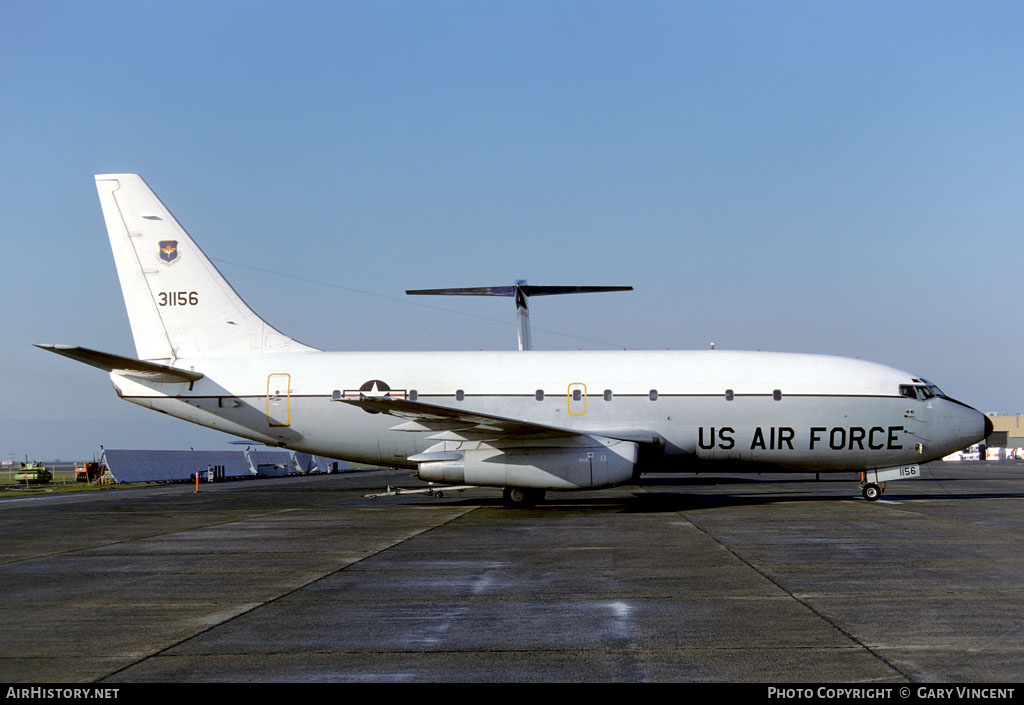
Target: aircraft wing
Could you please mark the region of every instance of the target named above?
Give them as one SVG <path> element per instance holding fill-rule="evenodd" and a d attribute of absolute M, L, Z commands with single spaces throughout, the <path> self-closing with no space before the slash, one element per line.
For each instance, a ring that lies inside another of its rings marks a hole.
<path fill-rule="evenodd" d="M 336 391 L 333 400 L 357 406 L 371 413 L 382 413 L 407 420 L 391 429 L 398 431 L 433 431 L 438 433 L 437 440 L 481 440 L 512 436 L 516 437 L 553 438 L 589 435 L 589 431 L 583 432 L 504 417 L 397 398 L 373 396 L 362 396 L 358 398 L 346 398 Z"/>
<path fill-rule="evenodd" d="M 124 376 L 136 378 L 145 381 L 165 383 L 191 383 L 203 378 L 203 374 L 159 364 L 76 346 L 53 344 L 35 344 L 35 346 L 95 367 Z"/>

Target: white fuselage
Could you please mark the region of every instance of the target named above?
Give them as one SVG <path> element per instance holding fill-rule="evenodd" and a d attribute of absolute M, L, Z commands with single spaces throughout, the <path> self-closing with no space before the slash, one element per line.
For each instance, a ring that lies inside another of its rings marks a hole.
<path fill-rule="evenodd" d="M 249 308 L 138 174 L 99 174 L 95 182 L 134 339 L 137 359 L 69 345 L 44 344 L 39 347 L 109 371 L 120 396 L 135 403 L 255 441 L 355 461 L 415 468 L 420 478 L 433 481 L 502 487 L 514 503 L 519 490 L 596 488 L 623 483 L 643 470 L 722 470 L 736 463 L 754 463 L 758 469 L 876 470 L 876 480 L 981 440 L 988 429 L 983 415 L 906 372 L 862 361 L 815 355 L 713 351 L 689 352 L 453 352 L 327 353 L 313 349 L 276 330 Z"/>
<path fill-rule="evenodd" d="M 984 438 L 984 417 L 974 409 L 943 396 L 919 399 L 900 396 L 900 385 L 921 384 L 907 372 L 863 361 L 819 355 L 717 351 L 532 352 L 287 353 L 174 361 L 177 368 L 202 370 L 205 377 L 192 385 L 151 383 L 111 374 L 120 395 L 129 401 L 239 436 L 312 453 L 370 463 L 413 467 L 408 458 L 436 444 L 428 430 L 397 430 L 403 419 L 332 401 L 338 391 L 342 397 L 387 393 L 391 396 L 639 443 L 655 453 L 641 453 L 641 470 L 687 470 L 686 461 L 755 462 L 778 469 L 859 470 L 922 462 L 937 458 Z"/>

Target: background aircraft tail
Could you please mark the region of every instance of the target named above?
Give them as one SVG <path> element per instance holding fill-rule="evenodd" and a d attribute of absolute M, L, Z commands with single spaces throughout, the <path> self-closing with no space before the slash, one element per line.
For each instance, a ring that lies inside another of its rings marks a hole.
<path fill-rule="evenodd" d="M 514 297 L 517 309 L 518 337 L 519 351 L 533 350 L 528 301 L 529 296 L 539 296 L 620 291 L 633 291 L 633 286 L 564 286 L 530 285 L 524 280 L 517 280 L 513 286 L 498 286 L 410 290 L 406 290 L 406 294 L 415 295 L 499 296 Z"/>
<path fill-rule="evenodd" d="M 284 335 L 265 322 L 247 306 L 139 175 L 132 174 L 95 175 L 98 193 L 126 305 L 138 357 L 143 360 L 172 361 L 178 358 L 314 350 Z"/>

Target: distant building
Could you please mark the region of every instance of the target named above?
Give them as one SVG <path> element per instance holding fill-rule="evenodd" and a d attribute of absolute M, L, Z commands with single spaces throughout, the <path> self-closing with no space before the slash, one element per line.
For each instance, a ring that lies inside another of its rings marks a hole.
<path fill-rule="evenodd" d="M 242 450 L 221 451 L 137 450 L 104 449 L 101 461 L 117 483 L 153 482 L 185 482 L 193 479 L 197 473 L 204 479 L 209 469 L 221 479 L 281 476 L 299 474 L 343 472 L 351 470 L 351 466 L 345 461 L 291 451 Z"/>
<path fill-rule="evenodd" d="M 993 431 L 984 442 L 993 446 L 1016 448 L 1024 447 L 1024 415 L 1000 415 L 993 413 L 985 414 L 993 424 Z"/>

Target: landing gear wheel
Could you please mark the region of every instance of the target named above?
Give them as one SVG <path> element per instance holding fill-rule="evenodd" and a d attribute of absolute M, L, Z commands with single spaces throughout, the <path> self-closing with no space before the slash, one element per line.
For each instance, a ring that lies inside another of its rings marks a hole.
<path fill-rule="evenodd" d="M 868 483 L 863 486 L 862 490 L 862 494 L 865 499 L 869 501 L 877 501 L 881 495 L 881 488 L 876 483 Z"/>
<path fill-rule="evenodd" d="M 512 487 L 508 487 L 503 489 L 503 500 L 506 507 L 515 508 L 526 508 L 533 507 L 544 499 L 545 491 L 536 489 Z"/>

